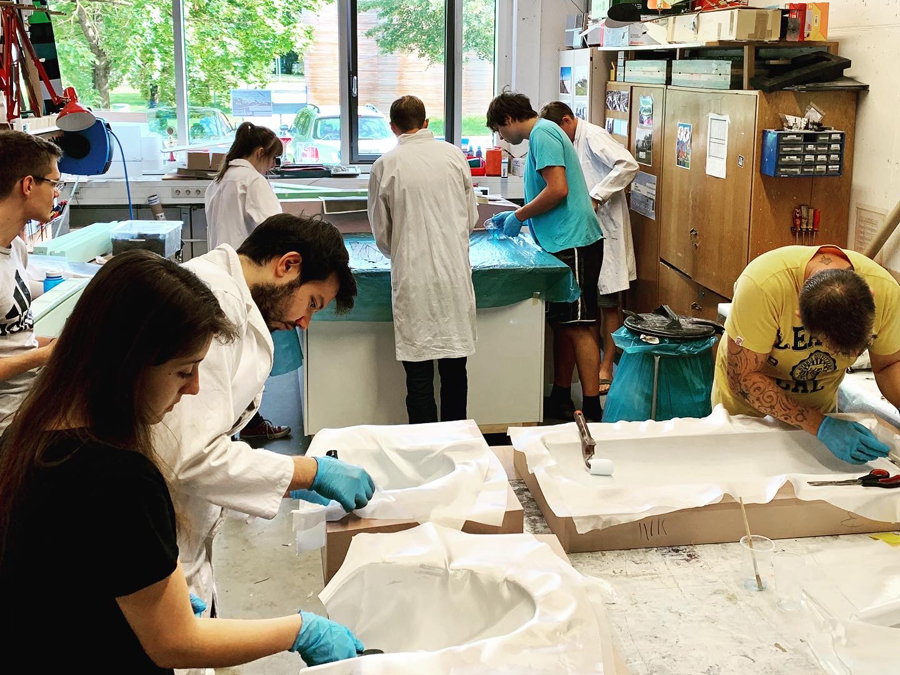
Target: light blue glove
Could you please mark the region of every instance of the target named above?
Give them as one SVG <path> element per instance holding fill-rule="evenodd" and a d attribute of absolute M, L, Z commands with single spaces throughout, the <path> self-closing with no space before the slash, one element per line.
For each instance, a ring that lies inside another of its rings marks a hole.
<path fill-rule="evenodd" d="M 497 214 L 491 219 L 497 229 L 502 229 L 505 236 L 512 238 L 518 235 L 524 223 L 517 218 L 514 211 L 510 211 Z"/>
<path fill-rule="evenodd" d="M 349 629 L 342 625 L 312 613 L 301 611 L 302 621 L 302 626 L 293 646 L 289 651 L 297 652 L 308 666 L 313 666 L 353 658 L 364 651 L 364 646 Z"/>
<path fill-rule="evenodd" d="M 858 423 L 826 416 L 820 426 L 817 436 L 835 456 L 844 461 L 853 464 L 864 464 L 878 458 L 887 456 L 890 450 L 888 446 L 878 440 L 869 429 Z"/>
<path fill-rule="evenodd" d="M 326 506 L 330 504 L 331 500 L 311 490 L 303 489 L 295 490 L 289 492 L 290 498 L 306 501 L 312 503 Z"/>
<path fill-rule="evenodd" d="M 190 592 L 190 601 L 191 607 L 195 617 L 200 618 L 207 609 L 207 604 L 200 598 L 194 594 Z"/>
<path fill-rule="evenodd" d="M 373 480 L 365 470 L 360 467 L 346 463 L 330 457 L 316 457 L 317 466 L 317 473 L 310 488 L 320 495 L 339 502 L 344 509 L 349 512 L 364 507 L 373 496 L 375 488 Z"/>

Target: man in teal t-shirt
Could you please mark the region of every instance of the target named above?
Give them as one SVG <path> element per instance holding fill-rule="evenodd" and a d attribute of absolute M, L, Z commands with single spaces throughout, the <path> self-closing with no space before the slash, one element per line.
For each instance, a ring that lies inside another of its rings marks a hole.
<path fill-rule="evenodd" d="M 599 397 L 600 348 L 593 327 L 598 317 L 598 284 L 602 258 L 602 234 L 575 149 L 568 137 L 556 124 L 539 118 L 526 95 L 505 92 L 492 100 L 487 113 L 487 126 L 513 145 L 529 140 L 529 148 L 524 179 L 525 205 L 515 211 L 499 214 L 492 219 L 510 237 L 517 235 L 525 221 L 529 221 L 534 238 L 545 249 L 570 267 L 581 290 L 581 296 L 573 303 L 548 303 L 547 318 L 554 332 L 554 383 L 550 399 L 545 402 L 545 416 L 570 420 L 574 409 L 571 399 L 571 375 L 576 364 L 583 389 L 583 411 L 588 420 L 600 422 L 602 413 Z M 574 353 L 575 365 L 570 361 Z"/>

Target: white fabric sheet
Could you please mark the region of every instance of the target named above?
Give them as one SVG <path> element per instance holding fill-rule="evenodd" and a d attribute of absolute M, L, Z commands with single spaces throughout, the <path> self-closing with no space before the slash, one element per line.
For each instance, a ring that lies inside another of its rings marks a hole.
<path fill-rule="evenodd" d="M 855 540 L 812 555 L 809 575 L 804 587 L 804 610 L 801 616 L 808 629 L 808 643 L 827 675 L 887 675 L 900 673 L 900 663 L 892 656 L 900 642 L 900 548 L 891 547 L 880 541 L 859 542 Z"/>
<path fill-rule="evenodd" d="M 614 672 L 611 638 L 603 609 L 602 588 L 598 581 L 582 576 L 531 535 L 471 535 L 428 524 L 394 534 L 362 534 L 354 537 L 343 566 L 320 595 L 330 618 L 350 627 L 368 648 L 382 649 L 385 655 L 368 656 L 309 669 L 309 673 L 384 675 L 467 674 L 481 673 L 577 675 Z"/>
<path fill-rule="evenodd" d="M 322 457 L 330 450 L 337 450 L 340 460 L 365 468 L 376 483 L 376 494 L 366 507 L 355 512 L 361 517 L 375 519 L 408 519 L 423 523 L 430 522 L 460 530 L 467 519 L 492 526 L 501 526 L 507 505 L 508 478 L 498 458 L 490 449 L 475 422 L 463 421 L 431 424 L 387 426 L 363 426 L 323 430 L 317 433 L 307 452 L 308 457 Z M 339 519 L 347 514 L 335 503 L 331 503 L 329 520 Z"/>
<path fill-rule="evenodd" d="M 799 500 L 823 500 L 864 517 L 893 523 L 900 521 L 900 500 L 896 491 L 858 486 L 811 487 L 806 483 L 811 480 L 838 480 L 859 477 L 874 467 L 896 472 L 897 467 L 884 458 L 861 466 L 844 463 L 835 457 L 816 437 L 773 420 L 730 415 L 719 405 L 708 418 L 589 425 L 597 444 L 595 457 L 613 460 L 615 471 L 614 476 L 592 476 L 584 469 L 578 432 L 574 424 L 538 428 L 511 428 L 508 432 L 516 449 L 525 453 L 529 470 L 534 473 L 549 505 L 557 516 L 572 517 L 579 533 L 635 521 L 650 516 L 717 503 L 727 494 L 750 503 L 768 503 L 786 482 L 791 482 Z M 875 419 L 859 419 L 896 450 L 900 438 L 877 425 Z"/>

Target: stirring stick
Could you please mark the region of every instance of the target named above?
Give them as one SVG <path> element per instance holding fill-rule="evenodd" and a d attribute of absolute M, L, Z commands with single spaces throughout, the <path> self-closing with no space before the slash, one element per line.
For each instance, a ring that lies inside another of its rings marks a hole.
<path fill-rule="evenodd" d="M 763 591 L 764 589 L 759 571 L 754 549 L 753 546 L 753 542 L 748 519 L 742 497 L 739 500 L 749 546 L 755 575 L 759 591 Z"/>

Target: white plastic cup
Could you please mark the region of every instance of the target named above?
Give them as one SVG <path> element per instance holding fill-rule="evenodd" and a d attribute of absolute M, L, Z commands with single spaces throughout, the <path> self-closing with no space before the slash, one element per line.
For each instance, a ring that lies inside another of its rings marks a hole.
<path fill-rule="evenodd" d="M 774 543 L 769 539 L 760 535 L 752 535 L 752 549 L 747 536 L 742 537 L 740 541 L 742 549 L 741 580 L 742 584 L 747 590 L 756 591 L 766 590 L 771 572 Z"/>
<path fill-rule="evenodd" d="M 297 553 L 321 549 L 326 543 L 326 506 L 319 504 L 314 504 L 300 499 L 298 507 L 292 511 L 293 523 L 296 539 Z"/>
<path fill-rule="evenodd" d="M 806 558 L 798 554 L 786 552 L 779 552 L 774 555 L 773 562 L 776 590 L 776 604 L 782 611 L 798 611 L 801 607 L 801 602 L 807 563 Z"/>

